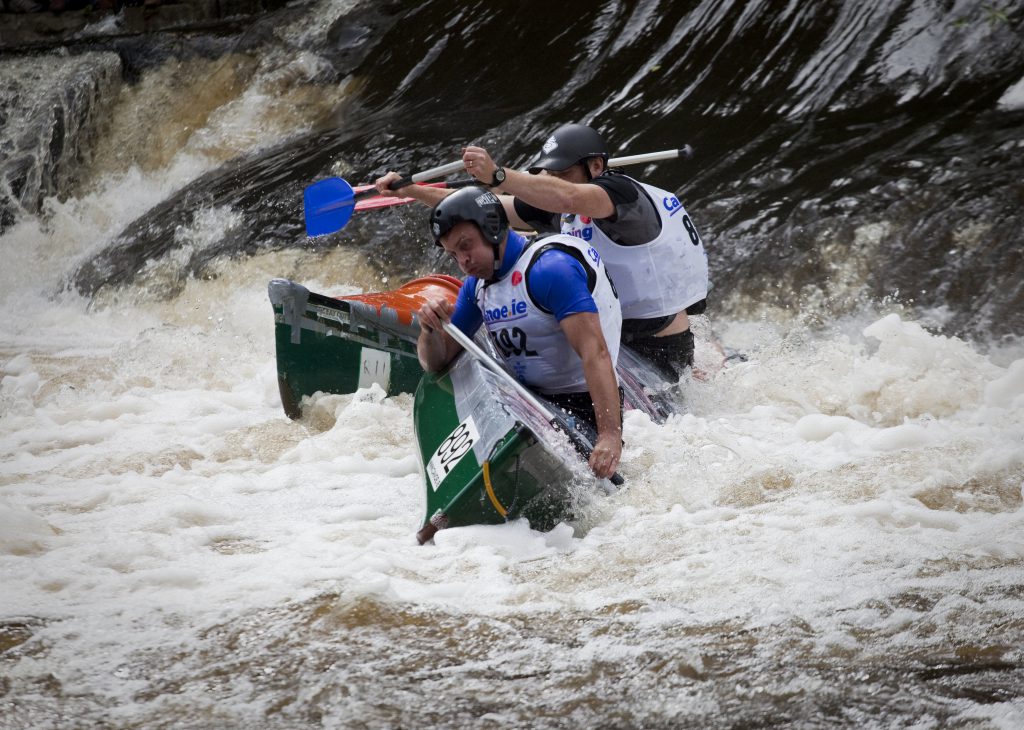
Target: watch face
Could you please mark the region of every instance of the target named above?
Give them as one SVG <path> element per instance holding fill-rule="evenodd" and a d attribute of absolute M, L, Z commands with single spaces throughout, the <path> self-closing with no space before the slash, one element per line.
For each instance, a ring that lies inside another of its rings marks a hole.
<path fill-rule="evenodd" d="M 495 171 L 494 176 L 494 184 L 500 184 L 504 182 L 506 176 L 505 171 L 502 167 L 498 167 Z"/>

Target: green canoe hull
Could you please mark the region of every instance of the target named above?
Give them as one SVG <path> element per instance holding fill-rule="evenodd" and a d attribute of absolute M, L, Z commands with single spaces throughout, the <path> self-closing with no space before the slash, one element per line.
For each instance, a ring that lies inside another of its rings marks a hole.
<path fill-rule="evenodd" d="M 426 487 L 426 520 L 417 537 L 421 543 L 429 540 L 438 529 L 479 524 L 497 524 L 525 517 L 535 529 L 547 530 L 571 515 L 575 495 L 591 488 L 594 480 L 563 434 L 548 421 L 549 415 L 536 410 L 473 358 L 463 354 L 444 372 L 425 374 L 415 394 L 413 419 Z"/>
<path fill-rule="evenodd" d="M 302 399 L 318 392 L 346 394 L 377 384 L 389 395 L 414 392 L 423 373 L 416 354 L 416 339 L 420 331 L 415 312 L 427 296 L 444 296 L 454 303 L 459 281 L 446 277 L 425 277 L 409 283 L 394 292 L 333 298 L 311 292 L 300 284 L 284 279 L 271 280 L 268 289 L 275 317 L 275 342 L 279 388 L 283 407 L 289 418 L 300 419 Z"/>

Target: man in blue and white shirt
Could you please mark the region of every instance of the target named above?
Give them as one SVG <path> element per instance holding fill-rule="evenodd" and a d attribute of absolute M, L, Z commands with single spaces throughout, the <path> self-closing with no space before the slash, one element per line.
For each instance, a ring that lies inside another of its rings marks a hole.
<path fill-rule="evenodd" d="M 620 338 L 621 314 L 618 298 L 596 250 L 574 236 L 558 234 L 530 241 L 509 229 L 505 210 L 495 194 L 482 188 L 470 186 L 441 199 L 431 213 L 431 230 L 437 244 L 450 254 L 467 277 L 453 308 L 444 298 L 428 301 L 419 311 L 421 333 L 418 342 L 419 359 L 425 370 L 438 371 L 447 365 L 462 348 L 443 331 L 442 323 L 448 319 L 470 337 L 481 325 L 485 326 L 496 348 L 519 380 L 551 401 L 595 428 L 598 436 L 588 463 L 598 477 L 611 477 L 621 457 L 621 396 L 615 370 Z"/>

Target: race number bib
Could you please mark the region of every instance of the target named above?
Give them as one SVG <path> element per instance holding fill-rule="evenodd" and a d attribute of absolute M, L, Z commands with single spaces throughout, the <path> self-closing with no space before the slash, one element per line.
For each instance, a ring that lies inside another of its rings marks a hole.
<path fill-rule="evenodd" d="M 527 347 L 527 334 L 518 327 L 512 327 L 489 332 L 491 338 L 496 347 L 505 358 L 524 355 L 528 357 L 537 357 L 539 353 Z"/>
<path fill-rule="evenodd" d="M 480 438 L 472 417 L 469 416 L 445 439 L 440 444 L 426 465 L 427 476 L 433 490 L 437 491 L 441 484 L 448 475 L 472 449 L 473 444 Z"/>

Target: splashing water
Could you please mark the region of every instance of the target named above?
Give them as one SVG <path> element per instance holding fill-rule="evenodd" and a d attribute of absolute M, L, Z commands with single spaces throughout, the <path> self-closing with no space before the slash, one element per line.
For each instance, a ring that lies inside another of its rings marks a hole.
<path fill-rule="evenodd" d="M 184 261 L 246 231 L 250 219 L 239 205 L 200 205 L 173 222 L 174 249 L 125 283 L 90 298 L 60 288 L 70 270 L 112 242 L 129 224 L 228 160 L 268 149 L 320 124 L 352 89 L 332 82 L 333 97 L 320 100 L 310 86 L 325 74 L 323 56 L 313 52 L 282 61 L 230 58 L 153 69 L 119 93 L 107 124 L 116 132 L 93 148 L 92 161 L 63 195 L 44 197 L 38 215 L 22 211 L 0 237 L 0 609 L 0 727 L 90 726 L 633 727 L 777 725 L 883 727 L 895 725 L 1016 728 L 1024 721 L 1024 348 L 1017 337 L 965 339 L 937 332 L 944 312 L 864 295 L 861 285 L 895 231 L 881 221 L 856 228 L 857 256 L 847 257 L 841 236 L 814 235 L 836 278 L 827 296 L 794 293 L 787 306 L 753 297 L 709 320 L 722 340 L 748 356 L 706 381 L 685 377 L 679 385 L 685 412 L 660 426 L 635 413 L 625 419 L 622 490 L 588 499 L 576 520 L 543 534 L 522 523 L 441 531 L 432 546 L 418 547 L 412 535 L 423 518 L 423 486 L 413 440 L 411 395 L 386 398 L 379 389 L 313 398 L 301 422 L 287 420 L 278 399 L 268 278 L 286 276 L 328 294 L 370 290 L 387 274 L 346 238 L 320 250 L 301 245 L 214 257 L 202 275 L 190 275 Z M 167 113 L 159 138 L 131 133 L 159 100 Z M 313 47 L 327 32 L 321 20 L 288 32 Z M 902 45 L 888 69 L 917 58 Z M 985 234 L 961 230 L 961 241 L 983 245 Z M 194 107 L 183 102 L 199 88 L 211 96 Z M 381 219 L 398 228 L 416 211 Z"/>

